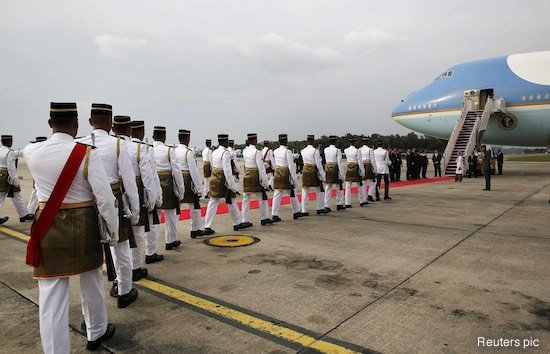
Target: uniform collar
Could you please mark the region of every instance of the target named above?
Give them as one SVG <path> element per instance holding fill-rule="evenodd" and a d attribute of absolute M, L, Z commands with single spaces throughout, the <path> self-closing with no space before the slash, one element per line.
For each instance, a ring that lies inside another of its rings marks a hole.
<path fill-rule="evenodd" d="M 181 143 L 176 146 L 180 147 L 179 146 L 183 147 L 187 149 L 189 147 L 185 144 L 181 144 Z"/>
<path fill-rule="evenodd" d="M 47 140 L 54 142 L 74 141 L 74 137 L 66 133 L 57 132 L 52 135 L 50 139 Z"/>
<path fill-rule="evenodd" d="M 153 145 L 154 147 L 158 146 L 165 145 L 163 142 L 159 141 L 154 141 Z"/>
<path fill-rule="evenodd" d="M 95 134 L 93 135 L 100 136 L 107 136 L 108 134 L 108 132 L 102 129 L 95 129 L 91 132 Z"/>
<path fill-rule="evenodd" d="M 139 138 L 135 137 L 134 137 L 130 139 L 132 140 L 130 141 L 137 142 L 142 142 Z"/>

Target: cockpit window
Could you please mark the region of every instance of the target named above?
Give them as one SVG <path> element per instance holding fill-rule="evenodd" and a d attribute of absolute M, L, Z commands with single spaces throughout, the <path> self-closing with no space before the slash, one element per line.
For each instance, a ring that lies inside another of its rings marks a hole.
<path fill-rule="evenodd" d="M 448 71 L 443 72 L 441 75 L 436 78 L 437 81 L 437 79 L 446 78 L 451 78 L 453 76 L 453 72 L 452 70 L 448 70 Z"/>

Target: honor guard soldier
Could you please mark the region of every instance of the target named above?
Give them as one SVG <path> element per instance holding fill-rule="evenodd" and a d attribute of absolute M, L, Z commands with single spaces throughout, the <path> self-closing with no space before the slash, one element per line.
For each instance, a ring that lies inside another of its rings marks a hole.
<path fill-rule="evenodd" d="M 204 186 L 203 192 L 205 197 L 208 198 L 209 184 L 212 172 L 212 166 L 211 168 L 212 160 L 212 151 L 211 146 L 212 144 L 211 139 L 206 139 L 205 143 L 205 147 L 202 151 L 203 166 Z"/>
<path fill-rule="evenodd" d="M 23 222 L 34 219 L 34 215 L 29 212 L 21 195 L 19 179 L 17 175 L 17 170 L 16 161 L 19 157 L 19 153 L 11 149 L 13 143 L 13 139 L 12 135 L 1 135 L 0 160 L 0 206 L 2 206 L 6 198 L 7 197 L 12 198 L 12 201 L 20 218 L 20 222 Z M 0 224 L 5 223 L 9 218 L 8 216 L 0 218 Z"/>
<path fill-rule="evenodd" d="M 296 167 L 294 161 L 294 155 L 292 151 L 287 148 L 288 140 L 287 134 L 279 134 L 279 140 L 280 146 L 273 152 L 275 164 L 274 165 L 275 174 L 273 183 L 275 191 L 273 196 L 272 205 L 272 218 L 274 222 L 282 221 L 279 215 L 280 205 L 283 191 L 289 192 L 293 214 L 293 218 L 297 219 L 302 216 L 298 202 L 295 196 L 295 187 L 297 182 Z"/>
<path fill-rule="evenodd" d="M 76 103 L 52 103 L 49 124 L 53 131 L 52 137 L 45 142 L 28 145 L 24 150 L 28 167 L 34 179 L 40 207 L 36 220 L 31 229 L 31 237 L 27 246 L 27 258 L 26 263 L 34 267 L 34 278 L 38 279 L 40 331 L 42 346 L 45 353 L 70 353 L 69 320 L 69 275 L 79 275 L 82 310 L 86 326 L 87 349 L 94 350 L 115 333 L 115 325 L 108 324 L 104 293 L 102 271 L 103 258 L 98 213 L 105 221 L 110 233 L 111 243 L 115 244 L 118 239 L 118 211 L 115 206 L 116 202 L 100 157 L 97 150 L 74 141 L 78 128 Z"/>
<path fill-rule="evenodd" d="M 361 206 L 368 204 L 367 200 L 373 202 L 374 202 L 374 198 L 376 189 L 376 162 L 374 156 L 374 150 L 368 146 L 368 138 L 364 137 L 362 139 L 363 145 L 360 149 L 361 157 L 363 166 L 365 173 L 363 179 L 363 186 L 360 191 L 361 195 L 360 197 L 362 201 Z"/>
<path fill-rule="evenodd" d="M 139 221 L 132 228 L 136 247 L 131 248 L 132 256 L 132 280 L 137 281 L 148 276 L 148 270 L 144 268 L 145 246 L 145 225 L 148 218 L 148 212 L 154 208 L 156 199 L 156 191 L 152 172 L 147 159 L 146 145 L 130 140 L 132 123 L 130 117 L 122 116 L 114 116 L 113 132 L 118 136 L 123 139 L 134 174 L 136 183 L 139 200 Z M 137 123 L 143 126 L 143 121 Z"/>
<path fill-rule="evenodd" d="M 155 202 L 153 210 L 148 212 L 148 217 L 145 221 L 144 227 L 146 244 L 145 257 L 145 263 L 148 264 L 158 262 L 163 260 L 165 256 L 157 254 L 157 245 L 159 233 L 159 226 L 160 222 L 157 210 L 162 204 L 162 190 L 160 186 L 160 181 L 157 172 L 152 145 L 142 141 L 145 135 L 145 127 L 143 121 L 136 121 L 131 123 L 131 127 L 132 141 L 141 144 L 144 148 L 146 154 L 140 157 L 145 161 L 146 161 L 152 175 L 153 181 L 153 194 L 143 199 L 149 199 L 153 198 Z M 147 189 L 144 189 L 144 192 L 149 193 Z"/>
<path fill-rule="evenodd" d="M 234 140 L 230 139 L 228 145 L 228 151 L 230 152 L 231 160 L 231 164 L 234 178 L 237 185 L 239 184 L 239 177 L 241 172 L 239 163 L 238 162 L 237 156 L 236 152 L 234 148 Z"/>
<path fill-rule="evenodd" d="M 308 135 L 307 140 L 308 145 L 300 151 L 304 163 L 304 167 L 302 177 L 302 191 L 301 210 L 303 216 L 308 216 L 309 198 L 309 188 L 311 187 L 315 188 L 317 211 L 317 215 L 328 213 L 326 212 L 324 203 L 325 195 L 322 185 L 326 179 L 326 175 L 322 163 L 319 150 L 314 147 L 315 140 L 314 135 Z"/>
<path fill-rule="evenodd" d="M 331 212 L 330 204 L 333 188 L 337 189 L 337 210 L 345 210 L 343 191 L 343 184 L 345 172 L 342 160 L 342 154 L 340 149 L 335 146 L 335 144 L 338 138 L 332 134 L 329 138 L 331 144 L 324 149 L 324 153 L 326 162 L 325 167 L 326 177 L 325 194 L 325 198 L 324 202 L 326 211 Z"/>
<path fill-rule="evenodd" d="M 210 235 L 216 233 L 212 228 L 220 199 L 225 197 L 225 201 L 228 205 L 233 224 L 234 231 L 252 226 L 241 224 L 241 215 L 237 205 L 235 197 L 238 192 L 238 186 L 235 182 L 233 171 L 231 167 L 231 157 L 228 149 L 229 140 L 227 134 L 218 134 L 218 140 L 219 145 L 216 150 L 212 152 L 212 174 L 209 187 L 210 199 L 208 203 L 205 219 L 205 224 L 204 235 Z"/>
<path fill-rule="evenodd" d="M 359 143 L 359 137 L 350 139 L 350 146 L 343 151 L 346 156 L 347 162 L 345 180 L 346 180 L 345 189 L 345 198 L 346 208 L 351 208 L 351 193 L 352 183 L 356 183 L 359 191 L 362 188 L 362 179 L 364 175 L 364 169 L 361 158 L 361 152 L 357 147 Z M 361 204 L 361 193 L 359 192 L 359 198 Z"/>
<path fill-rule="evenodd" d="M 250 201 L 252 193 L 256 193 L 256 197 L 259 199 L 260 211 L 261 225 L 273 224 L 273 220 L 269 218 L 268 198 L 266 192 L 269 185 L 268 178 L 262 156 L 261 152 L 256 148 L 257 140 L 257 133 L 251 133 L 247 135 L 248 146 L 243 149 L 244 167 L 243 190 L 242 215 L 242 224 L 252 226 L 248 220 L 248 216 L 250 207 Z"/>
<path fill-rule="evenodd" d="M 184 183 L 180 165 L 174 149 L 165 145 L 166 137 L 166 128 L 161 126 L 155 126 L 153 132 L 154 146 L 154 157 L 162 191 L 163 201 L 160 208 L 164 211 L 166 221 L 165 226 L 165 249 L 168 250 L 181 246 L 181 241 L 177 240 L 177 229 L 178 217 L 180 210 L 180 201 L 184 196 Z"/>
<path fill-rule="evenodd" d="M 203 235 L 203 231 L 200 228 L 201 208 L 200 203 L 200 199 L 203 186 L 203 182 L 200 177 L 196 164 L 194 151 L 189 148 L 190 136 L 190 130 L 179 130 L 178 138 L 180 143 L 176 148 L 176 155 L 180 161 L 185 188 L 184 196 L 180 203 L 187 203 L 190 210 L 191 221 L 190 224 L 191 228 L 190 235 L 191 238 L 195 238 Z"/>
<path fill-rule="evenodd" d="M 80 142 L 95 146 L 104 168 L 114 196 L 119 206 L 119 242 L 111 249 L 116 270 L 116 279 L 111 290 L 111 296 L 118 297 L 118 308 L 126 307 L 137 299 L 138 291 L 132 285 L 132 261 L 130 247 L 130 241 L 134 244 L 133 226 L 139 221 L 139 199 L 134 174 L 123 139 L 109 135 L 113 124 L 112 113 L 112 105 L 95 103 L 91 106 L 91 117 L 89 121 L 93 128 L 92 134 L 79 140 Z"/>
<path fill-rule="evenodd" d="M 34 180 L 33 183 L 33 189 L 27 205 L 27 209 L 29 214 L 33 215 L 35 214 L 38 207 L 38 199 L 36 195 L 36 190 L 34 184 Z M 35 141 L 30 141 L 31 144 L 42 142 L 47 140 L 47 137 L 43 136 L 39 136 L 35 138 Z"/>
<path fill-rule="evenodd" d="M 389 186 L 390 184 L 388 176 L 389 171 L 389 167 L 391 163 L 389 159 L 389 154 L 384 145 L 383 142 L 378 142 L 377 147 L 374 151 L 375 163 L 376 163 L 377 171 L 376 197 L 376 201 L 380 200 L 379 194 L 379 190 L 382 177 L 384 180 L 384 200 L 391 200 L 391 197 L 389 197 Z"/>
<path fill-rule="evenodd" d="M 273 191 L 274 166 L 275 164 L 274 160 L 273 151 L 270 147 L 270 143 L 268 140 L 264 140 L 263 145 L 262 153 L 262 157 L 266 171 L 267 177 L 268 175 L 269 190 Z"/>

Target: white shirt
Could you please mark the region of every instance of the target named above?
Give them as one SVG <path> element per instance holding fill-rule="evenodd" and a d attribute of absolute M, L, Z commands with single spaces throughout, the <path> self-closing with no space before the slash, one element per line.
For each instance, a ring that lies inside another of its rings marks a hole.
<path fill-rule="evenodd" d="M 211 148 L 207 146 L 202 151 L 202 156 L 203 162 L 210 162 L 211 165 L 212 161 L 212 150 Z"/>
<path fill-rule="evenodd" d="M 164 172 L 171 171 L 174 181 L 174 192 L 177 197 L 181 200 L 184 196 L 184 186 L 183 177 L 181 173 L 182 170 L 173 148 L 166 146 L 163 142 L 159 141 L 155 141 L 153 145 L 153 151 L 157 172 Z"/>
<path fill-rule="evenodd" d="M 147 198 L 144 202 L 147 204 L 149 210 L 152 210 L 157 199 L 157 188 L 156 186 L 152 168 L 150 164 L 149 153 L 147 150 L 147 145 L 143 144 L 137 139 L 133 139 L 126 142 L 126 146 L 129 158 L 133 168 L 135 175 L 141 177 L 144 188 Z M 138 159 L 138 154 L 139 156 L 139 162 Z"/>
<path fill-rule="evenodd" d="M 345 172 L 342 159 L 342 154 L 341 150 L 336 147 L 334 146 L 336 145 L 331 144 L 331 145 L 325 148 L 324 151 L 325 155 L 325 159 L 327 163 L 337 163 L 338 167 L 338 173 L 339 179 L 343 180 L 345 176 Z"/>
<path fill-rule="evenodd" d="M 73 137 L 64 133 L 54 133 L 51 138 L 43 142 L 28 145 L 25 149 L 26 162 L 33 177 L 38 200 L 42 202 L 47 202 L 68 159 L 75 145 Z M 104 218 L 112 235 L 113 239 L 118 239 L 118 210 L 115 206 L 115 198 L 113 194 L 97 149 L 92 149 L 89 154 L 88 165 L 88 175 L 86 180 L 84 173 L 84 159 L 62 203 L 76 203 L 89 201 L 95 199 L 100 215 Z"/>
<path fill-rule="evenodd" d="M 107 180 L 111 185 L 122 181 L 125 192 L 129 199 L 130 205 L 130 209 L 135 218 L 139 218 L 140 203 L 135 179 L 135 175 L 128 156 L 126 147 L 123 139 L 108 135 L 107 131 L 100 129 L 94 129 L 92 133 L 95 135 L 95 141 L 93 144 L 91 135 L 77 140 L 88 145 L 94 145 L 101 160 L 107 176 Z M 117 154 L 117 143 L 119 145 Z"/>
<path fill-rule="evenodd" d="M 360 176 L 364 176 L 365 175 L 364 171 L 364 167 L 362 163 L 361 153 L 359 149 L 352 145 L 351 144 L 348 148 L 344 149 L 344 154 L 346 155 L 346 159 L 348 163 L 357 163 L 359 167 Z"/>
<path fill-rule="evenodd" d="M 163 201 L 163 196 L 162 189 L 160 185 L 160 180 L 157 171 L 156 164 L 154 156 L 154 150 L 152 146 L 148 144 L 145 144 L 145 148 L 147 152 L 147 156 L 149 164 L 153 178 L 156 191 L 156 204 L 157 208 L 161 206 Z M 133 138 L 132 140 L 137 142 L 141 142 L 141 140 L 137 138 Z"/>
<path fill-rule="evenodd" d="M 359 149 L 361 154 L 361 158 L 363 162 L 370 161 L 371 165 L 372 171 L 376 173 L 377 169 L 376 161 L 374 155 L 374 149 L 371 148 L 366 145 L 364 145 Z"/>
<path fill-rule="evenodd" d="M 296 167 L 294 161 L 294 154 L 285 146 L 282 145 L 273 151 L 273 154 L 275 163 L 273 167 L 274 171 L 278 166 L 284 167 L 288 167 L 292 181 L 293 186 L 297 184 Z"/>
<path fill-rule="evenodd" d="M 388 151 L 381 147 L 378 147 L 378 148 L 374 150 L 374 155 L 377 168 L 376 173 L 379 174 L 388 174 L 389 172 L 389 167 L 391 163 L 389 159 L 389 155 Z"/>
<path fill-rule="evenodd" d="M 16 170 L 15 163 L 16 158 L 17 159 L 18 155 L 15 151 L 5 146 L 0 146 L 0 167 L 7 168 L 8 172 L 9 180 L 10 184 L 16 187 L 19 186 L 19 181 Z"/>
<path fill-rule="evenodd" d="M 192 181 L 193 185 L 195 186 L 194 191 L 195 193 L 200 195 L 200 190 L 203 183 L 198 171 L 193 150 L 189 149 L 186 145 L 182 144 L 178 144 L 176 148 L 176 155 L 179 160 L 182 171 L 189 171 Z"/>
<path fill-rule="evenodd" d="M 240 173 L 240 166 L 238 162 L 236 153 L 233 147 L 228 147 L 227 149 L 229 152 L 235 168 L 235 172 Z"/>
<path fill-rule="evenodd" d="M 255 145 L 249 145 L 243 149 L 243 155 L 245 170 L 248 168 L 257 168 L 259 172 L 260 184 L 265 188 L 267 188 L 269 184 L 268 179 L 266 172 L 265 166 L 262 159 L 261 152 L 257 149 Z"/>
<path fill-rule="evenodd" d="M 458 156 L 456 162 L 457 160 L 456 165 L 455 174 L 463 174 L 463 156 Z"/>
<path fill-rule="evenodd" d="M 266 168 L 269 167 L 269 163 L 271 163 L 272 169 L 274 169 L 275 163 L 274 159 L 273 150 L 272 149 L 267 147 L 263 147 L 262 152 L 262 159 Z"/>
<path fill-rule="evenodd" d="M 237 192 L 239 188 L 233 176 L 231 165 L 231 159 L 230 152 L 224 147 L 221 144 L 217 149 L 212 152 L 212 168 L 223 169 L 225 178 L 228 188 L 232 190 L 233 192 Z"/>
<path fill-rule="evenodd" d="M 305 147 L 305 148 L 301 150 L 301 154 L 304 164 L 316 165 L 318 173 L 319 178 L 322 182 L 326 180 L 326 174 L 322 165 L 322 161 L 318 150 L 310 144 Z"/>

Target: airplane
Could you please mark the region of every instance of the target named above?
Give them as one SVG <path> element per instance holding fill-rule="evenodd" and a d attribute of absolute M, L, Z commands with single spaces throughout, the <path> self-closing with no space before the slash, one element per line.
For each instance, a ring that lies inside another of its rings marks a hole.
<path fill-rule="evenodd" d="M 461 140 L 468 141 L 461 150 L 466 155 L 481 143 L 491 145 L 529 146 L 550 147 L 550 50 L 540 52 L 526 53 L 473 61 L 453 66 L 446 70 L 427 86 L 410 94 L 397 105 L 392 113 L 392 118 L 398 123 L 414 131 L 430 136 L 447 139 L 457 146 L 461 144 Z M 460 130 L 466 130 L 478 120 L 470 139 L 469 132 L 462 132 L 465 137 L 461 139 Z M 467 122 L 470 116 L 474 117 L 471 124 Z M 452 145 L 446 153 L 454 152 Z"/>

